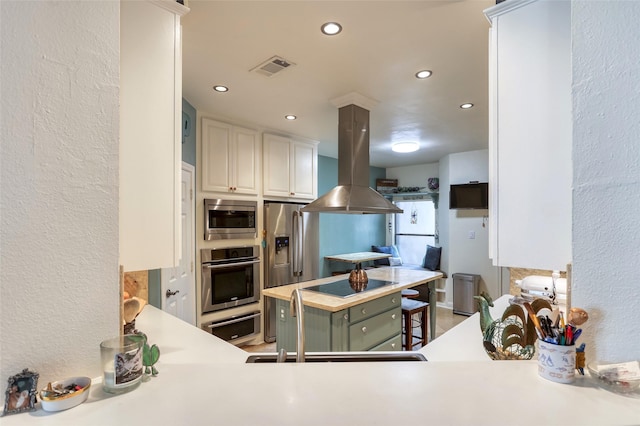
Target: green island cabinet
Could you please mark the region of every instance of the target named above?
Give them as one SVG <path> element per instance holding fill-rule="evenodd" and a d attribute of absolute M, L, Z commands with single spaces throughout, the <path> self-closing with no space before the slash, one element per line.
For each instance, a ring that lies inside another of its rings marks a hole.
<path fill-rule="evenodd" d="M 401 315 L 401 293 L 398 292 L 371 300 L 362 303 L 336 312 L 332 312 L 309 306 L 304 306 L 305 338 L 305 351 L 310 352 L 343 351 L 401 351 L 402 334 Z M 288 352 L 296 352 L 297 330 L 296 318 L 290 315 L 290 306 L 289 301 L 277 299 L 276 304 L 276 314 L 277 318 L 276 333 L 277 351 L 283 348 Z"/>

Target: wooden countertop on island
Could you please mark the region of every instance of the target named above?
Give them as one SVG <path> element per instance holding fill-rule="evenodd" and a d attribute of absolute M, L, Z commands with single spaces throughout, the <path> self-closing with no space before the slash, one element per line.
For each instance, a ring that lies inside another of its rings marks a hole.
<path fill-rule="evenodd" d="M 332 312 L 336 312 L 401 290 L 437 280 L 441 278 L 443 273 L 425 270 L 406 269 L 401 267 L 381 267 L 367 270 L 368 279 L 374 279 L 395 282 L 390 285 L 357 294 L 344 298 L 307 290 L 302 294 L 304 305 Z M 262 295 L 289 301 L 292 291 L 297 288 L 301 289 L 348 279 L 349 273 L 330 277 L 277 287 L 264 289 Z"/>

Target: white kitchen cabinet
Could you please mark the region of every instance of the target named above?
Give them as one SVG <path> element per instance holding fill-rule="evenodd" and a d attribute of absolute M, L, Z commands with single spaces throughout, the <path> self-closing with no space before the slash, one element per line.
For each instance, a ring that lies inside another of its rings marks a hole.
<path fill-rule="evenodd" d="M 264 134 L 263 139 L 263 191 L 265 196 L 271 196 L 312 200 L 317 198 L 317 143 L 297 141 L 289 138 L 270 134 Z"/>
<path fill-rule="evenodd" d="M 570 36 L 571 2 L 562 1 L 509 0 L 484 11 L 491 23 L 490 37 L 490 256 L 496 266 L 565 270 L 571 259 L 571 200 L 572 173 L 571 150 L 572 128 L 571 103 L 571 40 Z"/>
<path fill-rule="evenodd" d="M 180 203 L 181 143 L 180 129 L 182 93 L 181 18 L 189 9 L 171 0 L 121 1 L 120 50 L 120 133 L 119 234 L 120 262 L 126 271 L 153 269 L 177 266 L 180 256 Z"/>
<path fill-rule="evenodd" d="M 257 131 L 227 124 L 206 118 L 202 118 L 202 191 L 207 191 L 254 195 L 258 194 L 258 180 L 260 168 L 259 155 L 259 135 Z"/>

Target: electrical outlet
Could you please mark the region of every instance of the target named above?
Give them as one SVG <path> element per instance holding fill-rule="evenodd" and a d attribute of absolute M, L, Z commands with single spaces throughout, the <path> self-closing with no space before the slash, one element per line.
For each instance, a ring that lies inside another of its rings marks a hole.
<path fill-rule="evenodd" d="M 471 239 L 475 239 L 475 231 L 469 231 L 468 234 L 468 238 Z"/>

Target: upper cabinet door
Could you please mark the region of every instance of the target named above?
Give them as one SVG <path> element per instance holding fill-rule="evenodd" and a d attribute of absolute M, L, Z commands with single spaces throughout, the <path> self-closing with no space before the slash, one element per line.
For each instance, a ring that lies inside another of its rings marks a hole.
<path fill-rule="evenodd" d="M 263 190 L 265 196 L 283 197 L 297 199 L 317 199 L 317 144 L 292 140 L 288 138 L 275 135 L 263 134 L 263 161 L 264 165 L 263 182 Z"/>
<path fill-rule="evenodd" d="M 290 140 L 280 136 L 265 134 L 263 136 L 263 165 L 264 169 L 263 176 L 263 190 L 265 196 L 290 197 L 291 187 L 291 171 Z"/>
<path fill-rule="evenodd" d="M 181 73 L 181 37 L 180 16 L 186 13 L 189 9 L 175 2 L 121 1 L 120 48 L 120 195 L 119 230 L 120 262 L 126 271 L 145 270 L 178 265 L 180 253 L 180 185 L 181 163 L 180 125 L 182 88 Z"/>
<path fill-rule="evenodd" d="M 233 138 L 234 142 L 233 147 L 233 181 L 234 193 L 254 195 L 258 193 L 259 186 L 258 181 L 261 172 L 259 160 L 260 144 L 259 133 L 253 130 L 235 126 L 233 130 Z"/>
<path fill-rule="evenodd" d="M 495 265 L 553 270 L 564 270 L 571 261 L 572 168 L 571 149 L 572 130 L 571 95 L 570 2 L 554 1 L 508 0 L 485 11 L 491 21 L 490 54 L 490 253 Z"/>
<path fill-rule="evenodd" d="M 232 166 L 231 164 L 232 146 L 232 126 L 227 124 L 204 118 L 203 117 L 202 122 L 202 187 L 203 191 L 229 192 L 232 190 L 231 175 Z"/>
<path fill-rule="evenodd" d="M 292 175 L 292 196 L 298 198 L 313 199 L 317 198 L 317 145 L 298 142 L 291 143 L 291 157 L 293 162 L 291 171 Z"/>
<path fill-rule="evenodd" d="M 202 122 L 202 190 L 207 191 L 256 195 L 258 191 L 259 162 L 257 161 L 259 153 L 259 139 L 258 132 L 209 119 L 203 117 Z"/>

